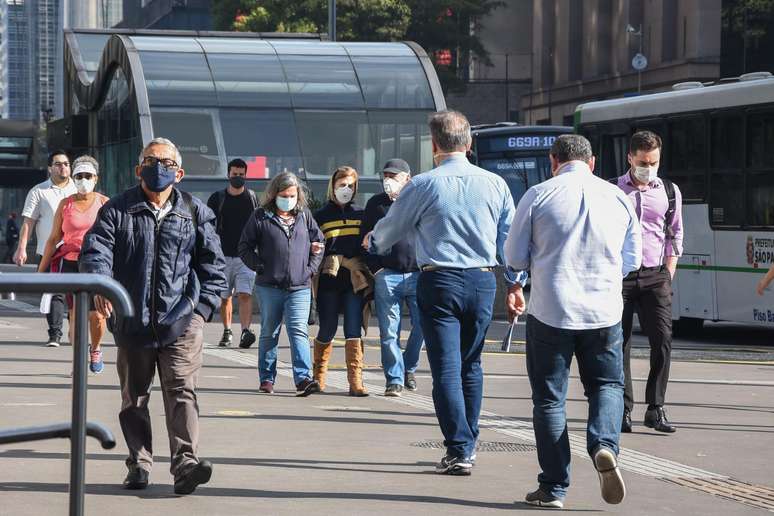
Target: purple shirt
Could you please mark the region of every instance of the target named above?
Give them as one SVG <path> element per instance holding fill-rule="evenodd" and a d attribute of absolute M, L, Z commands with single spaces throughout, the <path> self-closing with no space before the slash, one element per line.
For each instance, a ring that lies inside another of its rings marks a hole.
<path fill-rule="evenodd" d="M 662 178 L 657 178 L 649 183 L 644 189 L 640 190 L 631 178 L 630 172 L 618 177 L 617 184 L 632 202 L 642 227 L 642 267 L 654 267 L 664 264 L 664 257 L 683 255 L 682 196 L 678 186 L 674 184 L 675 194 L 675 211 L 671 225 L 674 233 L 674 243 L 677 250 L 676 254 L 671 242 L 665 242 L 665 235 L 664 231 L 665 217 L 669 205 Z"/>

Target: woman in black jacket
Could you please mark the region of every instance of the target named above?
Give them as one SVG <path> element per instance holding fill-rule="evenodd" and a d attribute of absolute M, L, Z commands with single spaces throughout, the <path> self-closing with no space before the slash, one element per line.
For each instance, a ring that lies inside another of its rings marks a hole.
<path fill-rule="evenodd" d="M 308 331 L 308 317 L 311 300 L 311 279 L 321 263 L 324 237 L 307 207 L 306 195 L 301 181 L 292 173 L 284 172 L 274 177 L 267 187 L 262 204 L 254 213 L 244 228 L 238 248 L 239 255 L 246 265 L 257 273 L 256 281 L 261 309 L 261 321 L 258 364 L 261 392 L 272 393 L 276 377 L 277 349 L 283 318 L 289 336 L 293 373 L 297 396 L 306 396 L 320 390 L 318 383 L 312 379 Z"/>
<path fill-rule="evenodd" d="M 332 341 L 337 329 L 339 313 L 344 312 L 345 353 L 350 396 L 368 396 L 362 382 L 363 349 L 361 339 L 362 313 L 364 301 L 357 279 L 363 272 L 369 274 L 361 257 L 360 228 L 364 211 L 352 201 L 357 192 L 358 174 L 354 168 L 344 166 L 336 169 L 331 177 L 328 187 L 328 203 L 314 214 L 325 237 L 325 257 L 320 271 L 317 292 L 317 306 L 319 318 L 319 331 L 314 343 L 314 377 L 324 390 L 328 363 L 332 349 Z"/>

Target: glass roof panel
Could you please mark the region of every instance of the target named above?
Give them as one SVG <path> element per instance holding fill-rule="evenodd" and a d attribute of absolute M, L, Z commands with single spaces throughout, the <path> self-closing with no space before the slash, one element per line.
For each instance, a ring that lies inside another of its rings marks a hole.
<path fill-rule="evenodd" d="M 217 100 L 214 84 L 204 54 L 164 52 L 141 52 L 140 56 L 147 88 L 150 104 L 157 106 L 217 106 Z"/>
<path fill-rule="evenodd" d="M 216 38 L 201 38 L 197 39 L 207 53 L 251 54 L 276 54 L 275 50 L 269 42 L 264 40 L 249 38 Z"/>
<path fill-rule="evenodd" d="M 348 53 L 341 44 L 334 42 L 322 42 L 315 40 L 271 40 L 270 42 L 278 54 L 313 55 L 337 55 L 344 56 Z"/>
<path fill-rule="evenodd" d="M 416 57 L 353 57 L 352 61 L 363 89 L 367 107 L 374 108 L 431 109 L 435 108 L 433 98 L 425 72 Z"/>
<path fill-rule="evenodd" d="M 111 36 L 108 34 L 94 34 L 74 33 L 84 66 L 91 75 L 98 70 L 99 65 L 104 48 Z"/>
<path fill-rule="evenodd" d="M 163 36 L 129 36 L 138 51 L 144 51 L 182 52 L 201 53 L 202 49 L 194 37 Z"/>
<path fill-rule="evenodd" d="M 416 60 L 417 56 L 408 45 L 401 43 L 367 42 L 349 42 L 340 44 L 353 56 L 395 56 L 412 57 Z"/>
<path fill-rule="evenodd" d="M 220 106 L 251 107 L 291 107 L 290 95 L 283 71 L 276 54 L 267 55 L 229 54 L 214 53 L 207 55 L 208 60 L 213 76 Z"/>
<path fill-rule="evenodd" d="M 292 98 L 294 107 L 307 108 L 364 108 L 364 101 L 351 62 L 347 56 L 308 56 L 282 55 L 280 59 L 284 67 Z"/>

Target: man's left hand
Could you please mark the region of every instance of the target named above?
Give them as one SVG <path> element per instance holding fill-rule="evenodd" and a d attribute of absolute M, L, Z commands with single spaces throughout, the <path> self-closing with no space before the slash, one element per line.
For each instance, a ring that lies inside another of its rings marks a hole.
<path fill-rule="evenodd" d="M 370 242 L 372 233 L 372 231 L 366 234 L 363 239 L 362 244 L 363 249 L 368 250 L 370 246 Z"/>

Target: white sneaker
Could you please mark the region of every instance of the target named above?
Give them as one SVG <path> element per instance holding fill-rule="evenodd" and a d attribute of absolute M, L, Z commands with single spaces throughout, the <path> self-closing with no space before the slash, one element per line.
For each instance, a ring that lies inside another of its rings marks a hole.
<path fill-rule="evenodd" d="M 59 347 L 60 345 L 59 341 L 58 340 L 53 338 L 49 338 L 48 342 L 46 343 L 46 347 Z"/>
<path fill-rule="evenodd" d="M 604 501 L 609 504 L 618 504 L 622 502 L 625 497 L 626 491 L 623 479 L 617 464 L 617 459 L 614 453 L 604 446 L 599 446 L 593 454 L 593 461 L 599 477 L 601 494 Z"/>

